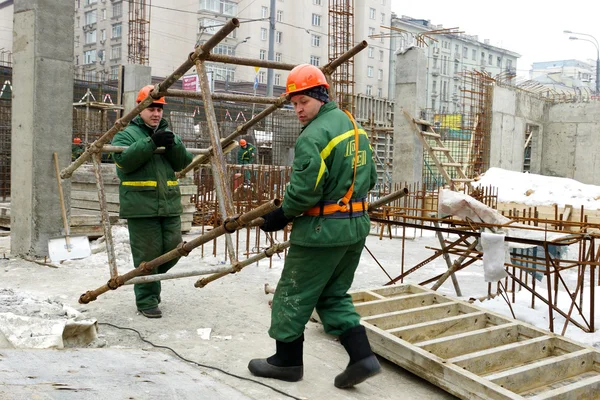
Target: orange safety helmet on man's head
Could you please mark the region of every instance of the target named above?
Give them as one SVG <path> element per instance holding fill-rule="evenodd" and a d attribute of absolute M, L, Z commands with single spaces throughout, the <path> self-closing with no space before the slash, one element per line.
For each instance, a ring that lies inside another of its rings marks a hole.
<path fill-rule="evenodd" d="M 138 104 L 144 100 L 150 93 L 154 88 L 154 85 L 147 85 L 142 88 L 138 93 L 136 101 Z M 165 97 L 162 97 L 158 99 L 153 99 L 152 103 L 163 104 L 167 104 L 164 98 Z"/>
<path fill-rule="evenodd" d="M 73 144 L 81 144 L 82 141 L 81 138 L 77 137 L 76 136 L 73 140 Z"/>
<path fill-rule="evenodd" d="M 244 147 L 244 145 L 245 147 L 247 143 L 245 139 L 241 139 L 239 142 L 240 146 Z"/>
<path fill-rule="evenodd" d="M 321 70 L 315 66 L 310 64 L 300 64 L 291 70 L 287 78 L 285 95 L 289 95 L 309 89 L 318 86 L 323 86 L 329 89 L 329 85 L 326 80 L 325 76 Z"/>

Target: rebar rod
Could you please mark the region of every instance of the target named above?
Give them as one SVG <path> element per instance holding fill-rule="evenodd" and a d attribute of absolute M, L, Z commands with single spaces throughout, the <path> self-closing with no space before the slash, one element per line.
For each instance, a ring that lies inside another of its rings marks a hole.
<path fill-rule="evenodd" d="M 225 159 L 221 143 L 219 129 L 210 90 L 210 85 L 204 61 L 198 60 L 196 64 L 196 69 L 199 80 L 205 111 L 205 115 L 212 147 L 213 154 L 210 158 L 211 170 L 217 195 L 220 211 L 224 218 L 234 216 L 234 211 L 232 197 L 230 187 L 227 183 L 227 176 L 225 168 L 227 163 Z M 230 235 L 226 234 L 226 241 L 228 253 L 232 262 L 237 262 L 237 256 L 235 253 L 233 243 Z"/>
<path fill-rule="evenodd" d="M 228 232 L 233 232 L 253 222 L 254 220 L 279 207 L 281 203 L 280 199 L 275 199 L 235 218 L 227 218 L 222 225 L 216 227 L 207 233 L 194 239 L 189 242 L 182 242 L 174 249 L 148 262 L 143 262 L 136 268 L 122 275 L 111 279 L 104 285 L 99 288 L 82 294 L 79 299 L 79 303 L 86 304 L 97 299 L 98 296 L 110 290 L 115 290 L 129 280 L 135 277 L 151 273 L 154 269 L 163 264 L 178 257 L 187 256 L 193 249 L 218 237 Z"/>
<path fill-rule="evenodd" d="M 286 240 L 286 242 L 274 244 L 259 254 L 233 264 L 229 267 L 222 271 L 205 278 L 199 279 L 194 286 L 198 288 L 203 288 L 209 283 L 220 278 L 240 271 L 246 266 L 252 264 L 265 258 L 270 257 L 275 254 L 281 252 L 290 247 L 290 242 Z"/>
<path fill-rule="evenodd" d="M 106 200 L 106 196 L 103 182 L 102 173 L 101 155 L 96 153 L 93 158 L 94 164 L 94 171 L 96 179 L 96 184 L 98 192 L 99 205 L 100 209 L 102 226 L 105 238 L 105 245 L 107 253 L 110 275 L 112 279 L 118 276 L 118 272 L 115 255 L 112 234 L 108 210 Z"/>

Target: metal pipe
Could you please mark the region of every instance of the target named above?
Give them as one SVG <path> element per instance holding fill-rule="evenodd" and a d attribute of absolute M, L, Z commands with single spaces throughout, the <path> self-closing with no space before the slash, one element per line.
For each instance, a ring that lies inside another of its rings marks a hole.
<path fill-rule="evenodd" d="M 111 278 L 114 278 L 118 276 L 118 272 L 115 255 L 112 234 L 104 187 L 102 173 L 101 154 L 97 153 L 93 158 L 94 164 L 94 170 L 98 192 L 98 196 L 101 215 L 101 219 L 105 240 L 105 245 L 107 253 L 109 267 Z"/>
<path fill-rule="evenodd" d="M 212 100 L 229 101 L 235 101 L 251 103 L 268 104 L 275 104 L 279 99 L 279 97 L 270 97 L 258 96 L 242 95 L 226 93 L 212 93 Z M 197 99 L 202 99 L 202 93 L 198 92 L 185 90 L 170 89 L 165 91 L 161 91 L 161 94 L 172 97 L 190 98 Z"/>
<path fill-rule="evenodd" d="M 273 61 L 252 59 L 232 56 L 220 54 L 211 54 L 206 57 L 206 61 L 226 63 L 240 65 L 258 67 L 271 68 L 281 70 L 292 70 L 297 64 L 292 64 Z"/>
<path fill-rule="evenodd" d="M 228 266 L 213 266 L 215 267 L 204 269 L 193 269 L 188 271 L 178 272 L 171 272 L 159 274 L 140 276 L 131 279 L 123 284 L 127 285 L 145 283 L 173 279 L 203 275 L 207 275 L 222 272 L 231 268 Z"/>
<path fill-rule="evenodd" d="M 368 211 L 371 212 L 377 208 L 383 205 L 399 199 L 406 196 L 409 192 L 408 188 L 404 188 L 380 198 L 370 203 L 369 202 Z"/>
<path fill-rule="evenodd" d="M 368 47 L 367 41 L 363 40 L 358 44 L 335 60 L 333 60 L 321 68 L 325 75 L 332 74 L 335 70 L 335 69 L 348 60 L 353 57 L 358 53 Z"/>
<path fill-rule="evenodd" d="M 104 145 L 101 150 L 104 153 L 120 153 L 128 149 L 128 146 L 124 146 Z M 208 149 L 199 149 L 191 148 L 186 150 L 192 154 L 199 155 L 206 155 L 211 153 Z M 154 150 L 154 154 L 164 154 L 166 150 L 161 147 Z"/>
<path fill-rule="evenodd" d="M 122 275 L 111 279 L 104 285 L 94 290 L 82 294 L 79 299 L 79 303 L 86 304 L 97 299 L 98 296 L 110 290 L 115 290 L 126 282 L 135 277 L 151 273 L 156 267 L 176 258 L 182 256 L 187 256 L 193 249 L 218 237 L 228 232 L 233 232 L 249 224 L 253 223 L 254 220 L 279 207 L 281 203 L 280 199 L 275 199 L 235 218 L 226 219 L 223 224 L 213 229 L 207 233 L 196 238 L 189 242 L 183 242 L 174 249 L 148 262 L 143 262 L 136 268 Z"/>

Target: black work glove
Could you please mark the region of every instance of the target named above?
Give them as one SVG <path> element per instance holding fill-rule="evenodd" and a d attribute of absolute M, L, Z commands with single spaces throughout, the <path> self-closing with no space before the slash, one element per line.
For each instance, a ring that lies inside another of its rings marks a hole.
<path fill-rule="evenodd" d="M 260 227 L 261 230 L 265 232 L 271 232 L 281 230 L 292 220 L 287 218 L 284 214 L 283 208 L 280 207 L 270 212 L 263 216 L 264 222 Z"/>
<path fill-rule="evenodd" d="M 173 146 L 174 142 L 174 136 L 173 132 L 161 130 L 159 130 L 154 133 L 151 137 L 151 138 L 157 147 L 164 147 L 168 149 L 169 148 Z"/>

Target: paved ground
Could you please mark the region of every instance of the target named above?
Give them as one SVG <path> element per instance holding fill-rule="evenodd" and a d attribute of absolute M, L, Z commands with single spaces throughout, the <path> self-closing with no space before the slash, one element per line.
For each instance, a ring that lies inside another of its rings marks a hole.
<path fill-rule="evenodd" d="M 163 319 L 151 320 L 138 314 L 135 309 L 132 286 L 126 286 L 107 293 L 87 305 L 77 304 L 78 297 L 86 291 L 103 285 L 108 280 L 108 266 L 92 263 L 64 263 L 58 268 L 50 268 L 18 259 L 0 259 L 0 287 L 61 302 L 77 309 L 88 317 L 99 321 L 99 338 L 84 349 L 9 351 L 0 347 L 0 399 L 24 399 L 37 398 L 60 399 L 272 399 L 276 400 L 293 398 L 338 400 L 355 399 L 385 399 L 422 400 L 455 399 L 451 395 L 393 364 L 381 359 L 384 372 L 351 390 L 338 390 L 333 385 L 333 378 L 345 368 L 348 358 L 343 348 L 335 338 L 324 333 L 321 325 L 310 322 L 305 333 L 305 375 L 302 381 L 294 383 L 254 378 L 246 368 L 251 358 L 270 356 L 274 350 L 274 341 L 266 335 L 270 319 L 269 298 L 263 291 L 264 283 L 276 284 L 281 271 L 265 262 L 216 281 L 201 289 L 194 288 L 195 277 L 164 281 L 161 308 L 164 314 Z M 142 341 L 134 331 L 117 329 L 104 323 L 138 330 L 144 338 L 160 346 L 169 346 L 187 359 L 237 375 L 230 376 L 216 370 L 185 363 L 165 349 L 158 349 Z M 200 333 L 205 328 L 211 328 L 210 340 L 202 340 Z M 6 238 L 0 238 L 0 254 L 7 250 Z M 292 396 L 279 393 L 259 383 L 269 385 Z M 182 260 L 177 268 L 186 269 L 188 260 Z"/>

